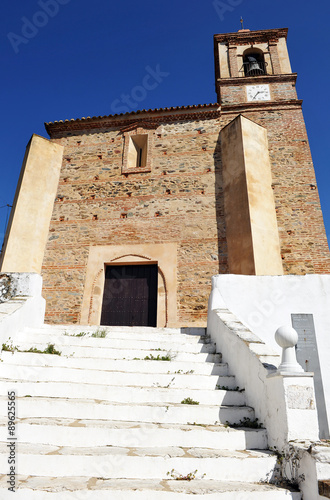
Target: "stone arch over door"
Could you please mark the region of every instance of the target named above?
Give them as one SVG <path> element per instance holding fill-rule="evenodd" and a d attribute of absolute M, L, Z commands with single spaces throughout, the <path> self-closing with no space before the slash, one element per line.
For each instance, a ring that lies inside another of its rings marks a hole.
<path fill-rule="evenodd" d="M 80 320 L 80 324 L 99 325 L 101 316 L 104 287 L 106 266 L 123 264 L 132 265 L 137 265 L 146 263 L 151 264 L 157 264 L 158 270 L 157 313 L 157 327 L 173 327 L 177 326 L 177 292 L 176 288 L 177 280 L 177 246 L 174 242 L 168 244 L 157 244 L 110 246 L 96 246 L 90 247 L 85 280 L 83 301 L 81 311 Z"/>

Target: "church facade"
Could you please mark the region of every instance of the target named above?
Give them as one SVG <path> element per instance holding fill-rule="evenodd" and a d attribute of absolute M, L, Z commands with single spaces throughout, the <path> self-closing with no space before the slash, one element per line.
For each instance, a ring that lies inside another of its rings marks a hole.
<path fill-rule="evenodd" d="M 50 323 L 74 323 L 98 325 L 166 326 L 205 326 L 211 277 L 216 274 L 274 275 L 291 274 L 329 274 L 330 258 L 315 177 L 302 110 L 302 101 L 298 99 L 295 86 L 297 75 L 292 72 L 286 44 L 287 29 L 260 30 L 214 35 L 215 79 L 217 103 L 140 111 L 125 114 L 60 121 L 45 124 L 50 140 L 34 135 L 28 145 L 4 244 L 1 261 L 1 272 L 37 272 L 43 275 L 43 295 L 47 302 L 46 321 Z"/>

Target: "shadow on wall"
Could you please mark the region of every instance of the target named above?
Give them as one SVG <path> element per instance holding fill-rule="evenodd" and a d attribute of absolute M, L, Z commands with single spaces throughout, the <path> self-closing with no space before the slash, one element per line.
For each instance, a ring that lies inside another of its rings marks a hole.
<path fill-rule="evenodd" d="M 219 274 L 228 274 L 228 253 L 226 235 L 225 215 L 224 208 L 223 178 L 221 155 L 221 146 L 220 131 L 217 142 L 213 155 L 215 171 L 215 201 L 217 225 L 218 245 Z"/>

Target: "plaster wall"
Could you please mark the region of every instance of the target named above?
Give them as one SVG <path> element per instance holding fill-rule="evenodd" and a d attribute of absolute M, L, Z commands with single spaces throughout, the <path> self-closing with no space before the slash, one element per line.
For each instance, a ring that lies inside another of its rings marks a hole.
<path fill-rule="evenodd" d="M 275 341 L 274 336 L 276 330 L 279 326 L 286 325 L 291 326 L 291 314 L 313 314 L 322 381 L 326 408 L 326 417 L 322 418 L 319 411 L 319 421 L 321 437 L 329 436 L 328 422 L 330 421 L 330 342 L 329 338 L 330 322 L 329 314 L 330 306 L 330 276 L 324 275 L 284 276 L 247 276 L 223 275 L 212 277 L 213 287 L 218 289 L 225 304 L 238 318 L 276 352 L 280 354 L 281 350 Z"/>
<path fill-rule="evenodd" d="M 229 272 L 241 274 L 274 275 L 283 273 L 273 191 L 271 190 L 272 178 L 268 150 L 267 131 L 262 127 L 240 115 L 221 131 L 225 216 L 227 237 Z"/>
<path fill-rule="evenodd" d="M 278 43 L 277 47 L 279 60 L 281 68 L 283 74 L 288 74 L 292 73 L 292 69 L 291 67 L 290 60 L 287 47 L 286 39 L 283 37 L 281 37 L 278 42 Z"/>
<path fill-rule="evenodd" d="M 61 168 L 63 147 L 37 135 L 33 135 L 27 147 L 8 226 L 5 238 L 1 268 L 1 272 L 33 272 L 40 273 L 48 234 L 49 226 Z"/>
<path fill-rule="evenodd" d="M 228 47 L 227 43 L 219 43 L 218 45 L 220 68 L 220 78 L 229 78 L 230 76 L 229 68 L 228 51 Z"/>

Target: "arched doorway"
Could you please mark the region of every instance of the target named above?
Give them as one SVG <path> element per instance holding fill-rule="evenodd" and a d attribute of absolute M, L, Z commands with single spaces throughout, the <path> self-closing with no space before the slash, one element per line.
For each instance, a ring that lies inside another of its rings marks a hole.
<path fill-rule="evenodd" d="M 117 326 L 142 326 L 157 327 L 158 270 L 157 264 L 126 264 L 124 265 L 114 265 L 106 266 L 101 318 L 100 325 Z"/>
<path fill-rule="evenodd" d="M 152 266 L 158 275 L 152 278 L 149 285 L 151 298 L 156 296 L 156 307 L 157 313 L 155 327 L 177 327 L 177 243 L 167 243 L 165 244 L 157 244 L 93 246 L 90 247 L 84 282 L 84 291 L 79 323 L 81 324 L 98 325 L 103 324 L 103 304 L 108 294 L 107 289 L 107 275 L 108 269 L 117 269 L 116 273 L 119 278 L 112 286 L 120 289 L 124 286 L 133 284 L 131 280 L 135 279 L 127 273 L 133 271 L 144 272 L 142 267 L 149 268 L 144 270 L 151 272 Z M 149 311 L 150 307 L 148 304 L 149 326 L 155 323 L 155 319 Z M 141 277 L 145 282 L 142 286 L 146 288 L 146 282 L 149 278 Z M 143 292 L 146 301 L 149 294 Z M 127 326 L 127 318 L 125 323 L 117 326 Z M 119 271 L 119 266 L 124 266 L 123 270 Z M 123 281 L 119 279 L 122 274 Z M 126 266 L 132 266 L 131 270 Z M 137 282 L 133 286 L 139 286 Z"/>

